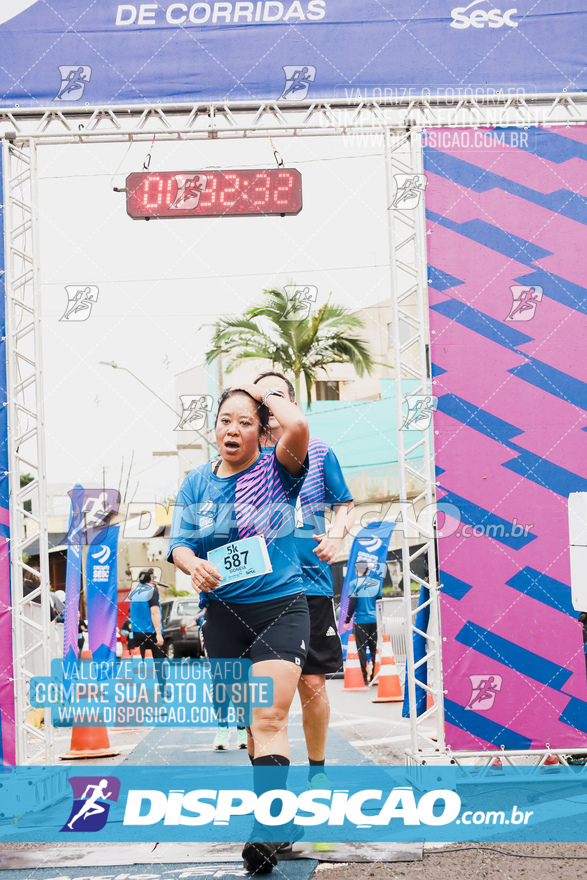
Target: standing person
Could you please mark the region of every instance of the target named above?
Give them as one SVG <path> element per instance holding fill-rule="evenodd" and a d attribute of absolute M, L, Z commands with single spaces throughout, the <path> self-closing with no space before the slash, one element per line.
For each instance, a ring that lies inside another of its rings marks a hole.
<path fill-rule="evenodd" d="M 87 621 L 80 617 L 78 623 L 78 657 L 81 658 L 83 653 L 86 637 L 88 632 Z"/>
<path fill-rule="evenodd" d="M 354 614 L 354 634 L 360 663 L 364 681 L 366 686 L 373 678 L 377 646 L 377 628 L 376 605 L 377 599 L 382 598 L 382 588 L 383 578 L 374 576 L 370 564 L 366 562 L 357 562 L 355 566 L 356 578 L 350 583 L 349 592 L 349 602 L 344 627 L 347 631 L 350 627 L 350 622 Z M 367 666 L 367 647 L 370 653 L 371 669 L 369 673 Z"/>
<path fill-rule="evenodd" d="M 284 788 L 289 764 L 288 714 L 305 659 L 309 637 L 309 618 L 293 536 L 293 506 L 307 472 L 308 424 L 302 413 L 277 390 L 245 385 L 225 392 L 219 402 L 215 428 L 220 460 L 193 469 L 185 479 L 176 499 L 168 558 L 191 577 L 192 587 L 209 595 L 203 632 L 208 658 L 249 658 L 253 664 L 253 674 L 273 679 L 273 706 L 253 707 L 252 726 L 254 780 L 257 795 L 270 788 Z M 248 841 L 243 850 L 244 869 L 267 874 L 277 863 L 276 854 L 284 844 Z M 260 439 L 268 423 L 270 411 L 282 428 L 282 438 L 270 455 L 261 455 Z M 243 562 L 245 538 L 258 550 L 259 561 L 252 576 L 242 580 L 230 573 Z M 227 548 L 218 561 L 222 571 L 206 557 L 210 551 Z M 255 823 L 251 837 L 259 838 L 261 831 Z M 267 780 L 266 767 L 274 768 L 271 783 Z"/>
<path fill-rule="evenodd" d="M 133 637 L 131 620 L 129 616 L 125 621 L 122 626 L 120 631 L 122 637 L 126 638 L 127 642 L 127 648 L 132 657 L 135 650 L 134 637 Z"/>
<path fill-rule="evenodd" d="M 133 643 L 133 647 L 140 649 L 141 656 L 144 660 L 146 650 L 150 648 L 154 660 L 165 658 L 160 598 L 157 583 L 152 576 L 152 570 L 140 572 L 139 579 L 139 584 L 131 590 L 129 597 L 130 603 L 130 617 Z"/>
<path fill-rule="evenodd" d="M 330 713 L 330 706 L 326 686 L 326 675 L 340 670 L 343 664 L 342 649 L 334 608 L 333 580 L 330 566 L 337 558 L 342 540 L 354 524 L 355 516 L 352 496 L 345 481 L 340 465 L 332 449 L 321 441 L 311 439 L 308 446 L 309 470 L 300 493 L 298 519 L 295 535 L 295 545 L 302 571 L 304 589 L 310 615 L 311 631 L 308 654 L 298 686 L 302 708 L 302 718 L 309 763 L 309 784 L 311 788 L 328 788 L 328 780 L 324 772 L 326 743 Z M 254 384 L 263 389 L 274 387 L 283 392 L 291 402 L 295 403 L 295 390 L 292 383 L 281 373 L 269 371 L 257 377 Z M 264 446 L 270 451 L 282 439 L 282 429 L 277 420 L 270 418 Z M 325 507 L 334 508 L 334 520 L 327 534 L 325 528 Z"/>

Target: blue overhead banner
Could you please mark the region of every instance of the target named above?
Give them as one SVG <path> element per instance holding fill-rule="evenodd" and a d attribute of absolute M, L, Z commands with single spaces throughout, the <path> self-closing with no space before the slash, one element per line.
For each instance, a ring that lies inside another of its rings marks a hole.
<path fill-rule="evenodd" d="M 166 0 L 121 3 L 116 0 L 1 0 L 0 9 L 0 107 L 75 107 L 165 102 L 297 100 L 369 97 L 397 98 L 429 92 L 452 98 L 472 93 L 581 91 L 587 87 L 587 68 L 584 61 L 584 35 L 587 30 L 587 9 L 583 0 L 422 0 L 271 0 L 204 2 Z"/>

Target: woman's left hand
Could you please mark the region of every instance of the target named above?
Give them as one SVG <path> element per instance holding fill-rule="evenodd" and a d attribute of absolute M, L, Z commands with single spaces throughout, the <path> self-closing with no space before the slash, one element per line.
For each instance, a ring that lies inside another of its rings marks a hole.
<path fill-rule="evenodd" d="M 250 395 L 254 399 L 260 403 L 262 402 L 263 395 L 264 389 L 257 385 L 251 384 L 241 384 L 231 388 L 231 391 L 243 391 Z"/>

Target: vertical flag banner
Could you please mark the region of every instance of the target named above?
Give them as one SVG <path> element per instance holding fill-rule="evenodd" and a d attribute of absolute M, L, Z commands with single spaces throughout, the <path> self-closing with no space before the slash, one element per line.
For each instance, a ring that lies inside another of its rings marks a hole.
<path fill-rule="evenodd" d="M 119 526 L 112 526 L 96 534 L 88 550 L 87 561 L 87 605 L 89 646 L 93 661 L 112 661 L 116 659 L 117 588 L 117 555 Z"/>
<path fill-rule="evenodd" d="M 0 149 L 0 767 L 15 764 L 15 725 L 13 671 L 11 603 L 9 557 L 9 476 L 7 413 L 7 394 L 5 304 L 4 233 L 2 154 Z"/>
<path fill-rule="evenodd" d="M 64 639 L 63 658 L 68 661 L 76 660 L 78 656 L 79 606 L 82 572 L 82 551 L 83 529 L 84 522 L 83 513 L 84 490 L 81 485 L 77 484 L 69 493 L 71 500 L 71 507 L 67 541 L 64 629 Z"/>
<path fill-rule="evenodd" d="M 569 494 L 587 491 L 587 361 L 584 342 L 587 337 L 586 237 L 587 229 L 587 127 L 581 126 L 522 129 L 430 131 L 425 137 L 425 157 L 432 371 L 438 403 L 434 418 L 438 496 L 455 513 L 438 524 L 446 736 L 452 750 L 515 749 L 584 747 L 587 740 L 587 685 L 580 610 L 572 605 L 568 510 Z"/>
<path fill-rule="evenodd" d="M 118 511 L 121 496 L 116 489 L 84 489 L 81 485 L 77 484 L 69 493 L 71 500 L 71 509 L 67 543 L 66 587 L 64 633 L 64 659 L 76 659 L 78 655 L 78 643 L 79 605 L 82 575 L 82 545 L 100 540 L 110 515 Z"/>
<path fill-rule="evenodd" d="M 342 630 L 348 607 L 350 583 L 356 578 L 355 567 L 357 562 L 366 562 L 373 566 L 372 577 L 381 577 L 382 582 L 384 575 L 376 574 L 375 566 L 386 562 L 390 540 L 396 523 L 384 521 L 372 523 L 359 531 L 352 544 L 347 565 L 347 569 L 342 587 L 340 605 L 338 626 L 340 632 Z"/>

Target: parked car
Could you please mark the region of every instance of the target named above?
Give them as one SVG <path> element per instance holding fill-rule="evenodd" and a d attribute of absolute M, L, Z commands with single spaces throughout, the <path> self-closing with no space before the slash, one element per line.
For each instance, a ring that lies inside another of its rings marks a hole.
<path fill-rule="evenodd" d="M 200 622 L 202 615 L 198 599 L 189 597 L 178 597 L 161 601 L 164 641 L 164 650 L 168 658 L 172 659 L 187 656 L 196 658 L 202 656 L 202 646 L 200 630 Z"/>

